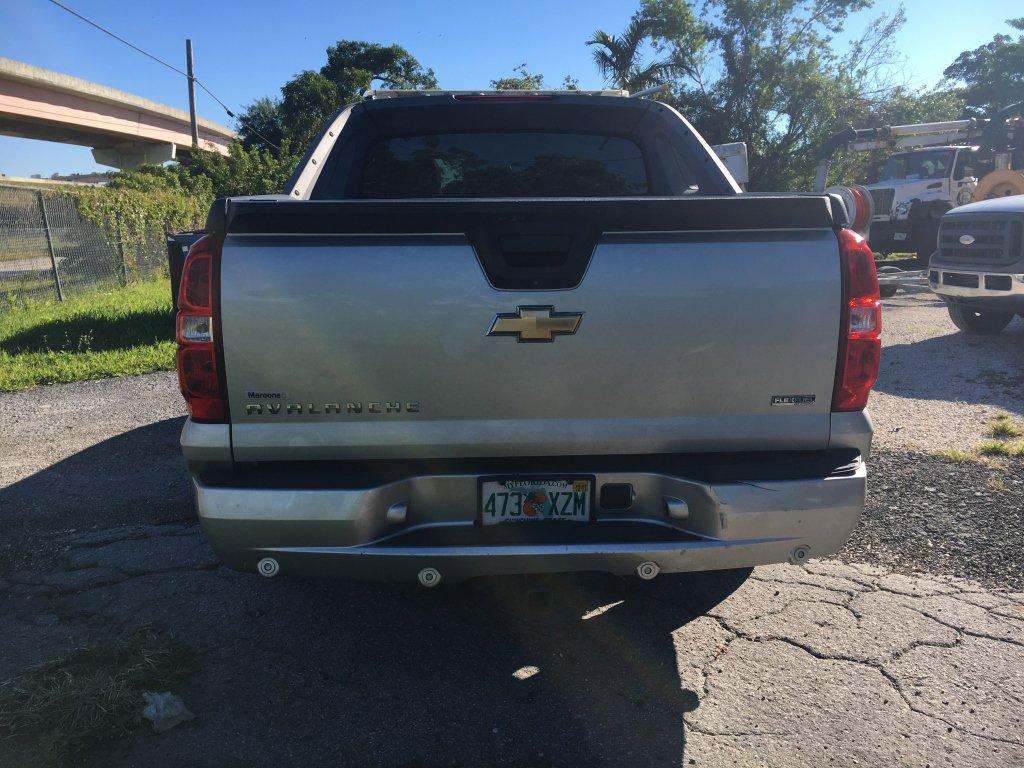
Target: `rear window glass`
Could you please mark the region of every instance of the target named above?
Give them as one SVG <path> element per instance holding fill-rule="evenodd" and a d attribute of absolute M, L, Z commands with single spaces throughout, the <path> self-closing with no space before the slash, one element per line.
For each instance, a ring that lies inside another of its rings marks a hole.
<path fill-rule="evenodd" d="M 643 154 L 634 142 L 620 137 L 584 134 L 525 132 L 513 133 L 488 132 L 479 133 L 437 134 L 384 139 L 375 144 L 368 153 L 362 177 L 360 196 L 366 198 L 595 197 L 645 195 L 649 190 Z"/>

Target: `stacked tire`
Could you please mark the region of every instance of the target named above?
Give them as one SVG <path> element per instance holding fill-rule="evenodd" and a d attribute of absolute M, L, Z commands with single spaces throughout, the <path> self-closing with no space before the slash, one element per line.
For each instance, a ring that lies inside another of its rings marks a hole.
<path fill-rule="evenodd" d="M 1002 169 L 993 171 L 981 178 L 974 190 L 972 200 L 977 201 L 1024 194 L 1024 174 L 1017 170 Z"/>
<path fill-rule="evenodd" d="M 835 186 L 827 188 L 824 192 L 839 196 L 844 202 L 850 222 L 850 228 L 868 240 L 870 223 L 873 212 L 873 201 L 869 191 L 866 187 L 859 185 L 851 185 L 849 186 Z"/>

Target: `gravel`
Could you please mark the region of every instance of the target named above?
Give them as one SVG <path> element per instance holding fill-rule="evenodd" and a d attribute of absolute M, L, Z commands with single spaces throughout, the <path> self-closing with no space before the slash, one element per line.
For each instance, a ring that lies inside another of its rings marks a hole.
<path fill-rule="evenodd" d="M 996 587 L 1024 589 L 1024 462 L 1018 458 L 987 461 L 956 461 L 937 454 L 948 449 L 970 452 L 986 437 L 991 417 L 1005 412 L 1024 424 L 1024 321 L 1018 318 L 999 336 L 979 337 L 961 334 L 950 321 L 943 302 L 926 290 L 912 290 L 883 301 L 883 351 L 880 375 L 868 405 L 875 426 L 874 449 L 869 462 L 868 502 L 861 523 L 839 557 L 849 562 L 868 562 L 906 573 L 920 571 L 964 577 Z"/>
<path fill-rule="evenodd" d="M 132 430 L 166 420 L 185 417 L 185 408 L 173 371 L 146 375 L 38 387 L 14 393 L 0 393 L 0 487 L 18 481 L 58 461 L 110 438 L 119 437 Z"/>
<path fill-rule="evenodd" d="M 869 463 L 868 502 L 859 526 L 838 557 L 849 563 L 872 563 L 900 573 L 924 572 L 951 575 L 976 581 L 995 588 L 1024 591 L 1024 464 L 1024 459 L 999 459 L 983 464 L 972 461 L 958 461 L 916 452 L 884 449 L 874 452 Z"/>
<path fill-rule="evenodd" d="M 1003 333 L 993 336 L 970 336 L 959 332 L 950 321 L 943 302 L 926 290 L 914 290 L 883 301 L 883 352 L 879 378 L 868 404 L 875 426 L 874 446 L 934 453 L 947 449 L 972 450 L 983 437 L 989 419 L 1000 411 L 1024 418 L 1024 321 L 1017 317 Z"/>

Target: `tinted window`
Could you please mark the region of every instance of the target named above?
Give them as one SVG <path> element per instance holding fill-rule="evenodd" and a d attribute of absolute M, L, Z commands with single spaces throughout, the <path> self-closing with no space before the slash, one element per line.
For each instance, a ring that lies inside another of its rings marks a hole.
<path fill-rule="evenodd" d="M 958 180 L 971 176 L 978 176 L 977 169 L 978 153 L 968 150 L 962 150 L 958 153 L 954 169 L 953 178 Z"/>
<path fill-rule="evenodd" d="M 434 134 L 381 140 L 372 147 L 367 156 L 359 195 L 364 198 L 505 197 L 583 197 L 644 195 L 649 191 L 643 155 L 635 142 L 618 137 L 583 134 L 525 132 L 519 133 L 480 133 Z"/>

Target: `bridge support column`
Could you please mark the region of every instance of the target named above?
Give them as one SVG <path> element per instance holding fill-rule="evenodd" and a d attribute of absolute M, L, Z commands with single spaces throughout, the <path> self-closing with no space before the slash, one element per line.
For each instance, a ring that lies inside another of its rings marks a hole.
<path fill-rule="evenodd" d="M 91 150 L 96 163 L 124 170 L 134 170 L 144 164 L 159 164 L 176 159 L 176 144 L 148 144 L 128 143 L 110 147 L 98 147 Z"/>

